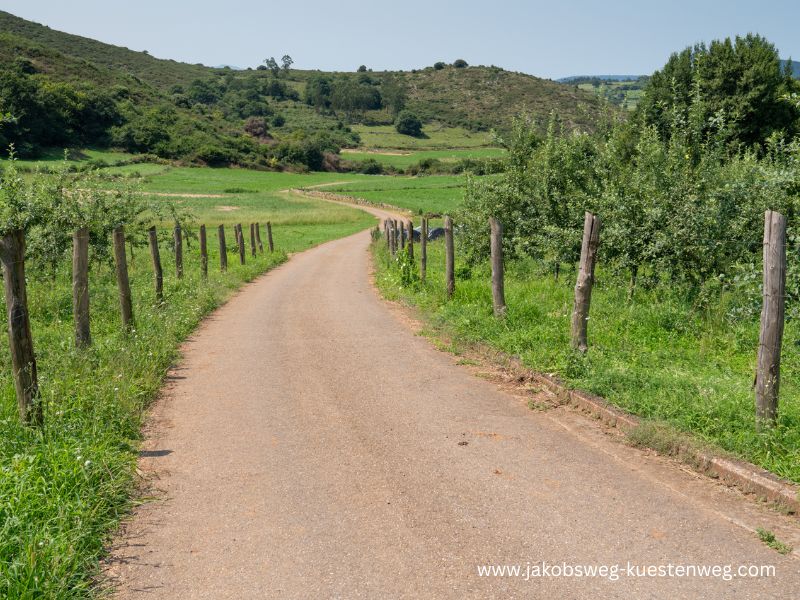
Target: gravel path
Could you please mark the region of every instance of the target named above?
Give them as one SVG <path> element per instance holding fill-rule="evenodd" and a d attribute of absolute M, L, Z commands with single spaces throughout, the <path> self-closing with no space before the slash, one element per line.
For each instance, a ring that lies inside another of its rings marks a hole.
<path fill-rule="evenodd" d="M 399 310 L 379 299 L 369 281 L 368 231 L 306 251 L 249 285 L 207 320 L 185 345 L 182 358 L 153 412 L 141 465 L 160 500 L 141 505 L 116 544 L 106 570 L 122 599 L 393 598 L 791 598 L 800 588 L 800 562 L 767 549 L 750 530 L 762 523 L 792 531 L 790 518 L 774 514 L 711 481 L 683 470 L 666 460 L 624 446 L 587 419 L 568 410 L 530 411 L 523 399 L 474 374 L 416 334 Z M 775 565 L 776 578 L 634 577 L 624 572 L 628 562 L 638 565 Z M 544 561 L 551 565 L 622 565 L 618 577 L 534 577 L 526 580 L 527 567 Z M 478 577 L 479 565 L 521 565 L 520 577 Z"/>

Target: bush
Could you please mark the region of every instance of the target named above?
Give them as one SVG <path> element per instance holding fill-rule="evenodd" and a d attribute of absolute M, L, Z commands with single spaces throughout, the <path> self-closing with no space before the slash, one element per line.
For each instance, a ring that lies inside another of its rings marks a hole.
<path fill-rule="evenodd" d="M 433 66 L 434 69 L 437 70 L 443 70 L 445 67 L 446 66 L 444 62 L 441 61 L 437 61 Z"/>
<path fill-rule="evenodd" d="M 402 111 L 399 114 L 395 122 L 395 127 L 398 133 L 415 137 L 420 137 L 422 133 L 422 124 L 419 118 L 416 114 L 409 111 Z"/>
<path fill-rule="evenodd" d="M 358 172 L 363 174 L 374 175 L 383 174 L 383 165 L 375 159 L 370 158 L 361 162 L 358 169 Z"/>
<path fill-rule="evenodd" d="M 469 65 L 468 64 L 465 60 L 461 59 L 458 59 L 454 61 L 453 66 L 456 68 L 465 68 Z"/>

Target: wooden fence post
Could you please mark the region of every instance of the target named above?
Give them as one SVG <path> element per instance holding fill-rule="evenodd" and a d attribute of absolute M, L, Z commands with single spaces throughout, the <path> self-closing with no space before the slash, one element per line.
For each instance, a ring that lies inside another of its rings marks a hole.
<path fill-rule="evenodd" d="M 120 225 L 113 230 L 113 248 L 116 276 L 118 285 L 123 329 L 127 331 L 134 326 L 132 301 L 126 256 L 124 226 Z"/>
<path fill-rule="evenodd" d="M 425 282 L 426 277 L 427 259 L 427 245 L 428 225 L 428 221 L 426 217 L 423 217 L 421 222 L 420 257 L 420 278 L 422 282 Z"/>
<path fill-rule="evenodd" d="M 24 266 L 25 250 L 24 230 L 14 230 L 0 238 L 0 261 L 2 265 L 8 325 L 8 331 L 12 363 L 12 371 L 20 416 L 23 422 L 30 425 L 41 425 L 43 421 L 43 408 L 40 401 L 35 357 L 27 303 L 26 283 Z"/>
<path fill-rule="evenodd" d="M 391 248 L 390 240 L 389 235 L 389 223 L 388 219 L 384 219 L 383 224 L 383 228 L 385 240 L 387 248 L 387 250 L 390 250 Z"/>
<path fill-rule="evenodd" d="M 444 217 L 445 240 L 446 260 L 446 290 L 448 298 L 452 298 L 455 290 L 454 255 L 453 223 L 450 215 Z"/>
<path fill-rule="evenodd" d="M 257 253 L 256 246 L 255 224 L 250 222 L 250 240 L 251 258 L 255 258 Z"/>
<path fill-rule="evenodd" d="M 572 346 L 584 354 L 588 350 L 587 334 L 590 305 L 597 251 L 599 243 L 599 232 L 601 224 L 600 218 L 587 211 L 585 215 L 585 219 L 579 270 L 574 293 L 574 305 L 571 324 L 572 334 Z"/>
<path fill-rule="evenodd" d="M 242 225 L 237 223 L 237 241 L 240 263 L 242 265 L 246 264 L 245 240 L 244 242 Z"/>
<path fill-rule="evenodd" d="M 260 233 L 260 223 L 256 222 L 255 225 L 255 229 L 256 237 L 258 248 L 260 253 L 263 253 L 264 248 L 263 247 L 262 239 Z"/>
<path fill-rule="evenodd" d="M 227 272 L 227 250 L 225 236 L 224 225 L 219 225 L 218 228 L 219 250 L 220 252 L 220 268 L 221 272 Z"/>
<path fill-rule="evenodd" d="M 154 272 L 155 290 L 156 298 L 158 302 L 163 302 L 163 273 L 158 242 L 157 230 L 155 226 L 151 226 L 148 230 L 148 235 L 150 251 L 152 259 Z"/>
<path fill-rule="evenodd" d="M 491 245 L 492 294 L 493 298 L 493 306 L 495 316 L 501 317 L 505 315 L 507 308 L 504 293 L 504 275 L 503 252 L 502 240 L 503 232 L 502 223 L 493 217 L 490 217 Z"/>
<path fill-rule="evenodd" d="M 73 314 L 75 330 L 75 343 L 77 348 L 84 348 L 91 345 L 90 321 L 90 305 L 89 289 L 89 231 L 87 227 L 81 227 L 73 233 L 73 262 L 72 281 L 73 303 Z"/>
<path fill-rule="evenodd" d="M 389 230 L 389 240 L 390 252 L 393 257 L 396 253 L 396 235 L 395 228 L 393 220 L 389 220 L 388 224 Z"/>
<path fill-rule="evenodd" d="M 208 279 L 208 260 L 207 237 L 206 226 L 202 223 L 199 230 L 200 253 L 201 259 L 201 275 L 203 280 Z"/>
<path fill-rule="evenodd" d="M 267 223 L 267 227 L 268 245 L 270 253 L 274 252 L 274 244 L 273 239 L 271 222 L 269 220 Z"/>
<path fill-rule="evenodd" d="M 408 256 L 412 262 L 414 258 L 413 241 L 413 221 L 409 220 L 407 224 L 408 244 Z"/>
<path fill-rule="evenodd" d="M 765 214 L 765 223 L 763 243 L 763 302 L 761 315 L 755 390 L 756 412 L 756 424 L 759 429 L 766 429 L 774 426 L 777 422 L 781 350 L 784 325 L 786 265 L 786 249 L 785 245 L 786 227 L 786 217 L 775 211 L 768 210 Z"/>
<path fill-rule="evenodd" d="M 175 266 L 176 264 L 176 277 L 180 280 L 183 276 L 183 251 L 182 232 L 180 224 L 176 222 L 174 230 Z"/>

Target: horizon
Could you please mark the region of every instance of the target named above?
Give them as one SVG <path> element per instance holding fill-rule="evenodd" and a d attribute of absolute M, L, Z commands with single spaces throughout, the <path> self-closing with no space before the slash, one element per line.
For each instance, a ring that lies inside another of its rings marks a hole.
<path fill-rule="evenodd" d="M 233 4 L 242 8 L 222 14 L 209 8 L 209 0 L 199 0 L 193 11 L 145 0 L 134 6 L 115 7 L 113 14 L 97 0 L 90 0 L 52 7 L 48 2 L 9 0 L 3 10 L 60 31 L 149 54 L 156 58 L 212 67 L 255 68 L 270 56 L 290 55 L 295 60 L 294 69 L 351 72 L 363 64 L 374 71 L 407 71 L 462 58 L 472 65 L 492 65 L 552 80 L 578 76 L 623 75 L 648 75 L 662 67 L 671 54 L 698 43 L 757 32 L 775 45 L 782 59 L 800 58 L 800 44 L 790 25 L 800 17 L 800 6 L 781 0 L 770 3 L 770 11 L 742 2 L 727 3 L 714 0 L 700 5 L 682 0 L 668 7 L 636 4 L 631 0 L 622 0 L 611 6 L 597 7 L 584 0 L 572 2 L 570 6 L 545 6 L 543 2 L 525 3 L 514 0 L 505 2 L 514 18 L 473 14 L 479 5 L 471 1 L 454 9 L 410 0 L 408 14 L 388 16 L 382 7 L 367 15 L 351 16 L 356 3 L 346 0 L 336 14 L 312 9 L 305 12 L 307 34 L 285 26 L 287 20 L 297 17 L 289 6 L 269 7 L 242 0 Z M 258 42 L 260 22 L 278 22 L 268 43 Z M 341 38 L 345 26 L 351 27 L 354 20 L 360 20 L 357 36 Z M 547 22 L 568 23 L 571 35 L 564 36 L 563 27 L 548 27 Z M 410 45 L 405 35 L 414 25 L 420 30 Z M 424 8 L 425 19 L 416 19 L 415 6 Z M 639 40 L 648 47 L 631 53 Z M 406 51 L 398 54 L 393 45 L 403 46 Z M 340 52 L 331 53 L 329 47 L 335 44 Z M 549 18 L 533 20 L 540 12 Z M 246 21 L 240 21 L 240 14 L 251 15 Z M 685 14 L 692 14 L 692 19 L 684 24 Z M 624 21 L 627 26 L 608 29 Z"/>

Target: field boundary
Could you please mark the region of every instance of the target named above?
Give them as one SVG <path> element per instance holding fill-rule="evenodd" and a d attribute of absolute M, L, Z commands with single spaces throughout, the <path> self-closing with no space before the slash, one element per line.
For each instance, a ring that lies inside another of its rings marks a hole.
<path fill-rule="evenodd" d="M 332 192 L 321 191 L 317 189 L 305 188 L 294 188 L 289 191 L 313 198 L 329 201 L 346 203 L 358 206 L 368 206 L 387 210 L 395 212 L 401 215 L 414 215 L 413 211 L 385 203 L 372 202 L 355 196 L 339 194 Z"/>

